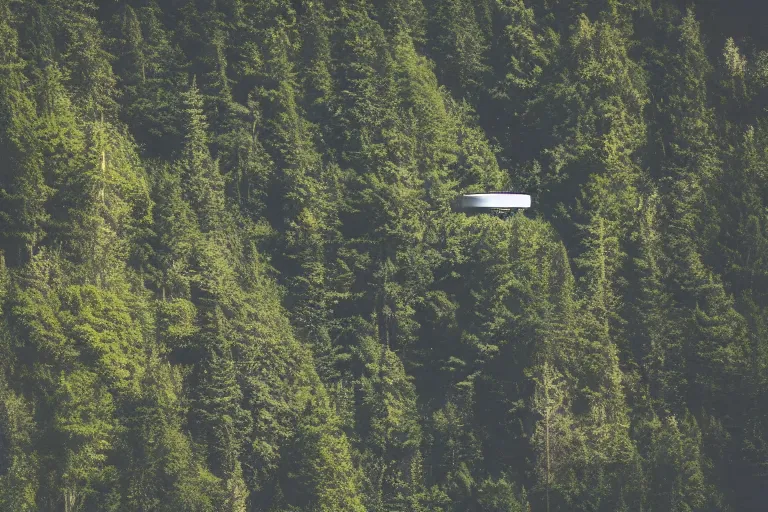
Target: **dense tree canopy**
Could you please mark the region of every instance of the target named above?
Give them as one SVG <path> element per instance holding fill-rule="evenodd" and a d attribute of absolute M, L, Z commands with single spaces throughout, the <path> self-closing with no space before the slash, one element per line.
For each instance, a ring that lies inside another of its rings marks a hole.
<path fill-rule="evenodd" d="M 132 0 L 0 0 L 0 511 L 132 511 L 321 512 L 726 511 L 764 510 L 768 494 L 768 39 L 750 2 L 643 0 Z M 504 189 L 533 193 L 534 209 L 504 219 L 454 212 L 450 204 L 461 193 Z"/>

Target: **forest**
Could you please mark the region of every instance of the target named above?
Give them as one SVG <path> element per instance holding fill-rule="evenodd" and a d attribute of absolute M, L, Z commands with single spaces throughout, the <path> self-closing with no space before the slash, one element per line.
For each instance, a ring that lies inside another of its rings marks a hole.
<path fill-rule="evenodd" d="M 768 30 L 768 11 L 753 0 L 0 0 L 0 512 L 740 512 L 768 510 Z M 502 190 L 532 194 L 533 206 L 509 216 L 467 215 L 450 207 L 460 194 Z"/>

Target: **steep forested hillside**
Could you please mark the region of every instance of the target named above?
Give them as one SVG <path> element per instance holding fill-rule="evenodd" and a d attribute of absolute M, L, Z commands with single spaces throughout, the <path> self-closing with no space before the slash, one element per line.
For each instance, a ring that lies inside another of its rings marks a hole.
<path fill-rule="evenodd" d="M 633 0 L 0 0 L 0 511 L 418 512 L 639 511 L 668 512 L 766 510 L 768 481 L 768 38 L 757 2 Z M 451 212 L 451 202 L 461 192 L 504 189 L 530 192 L 535 208 L 505 219 Z"/>

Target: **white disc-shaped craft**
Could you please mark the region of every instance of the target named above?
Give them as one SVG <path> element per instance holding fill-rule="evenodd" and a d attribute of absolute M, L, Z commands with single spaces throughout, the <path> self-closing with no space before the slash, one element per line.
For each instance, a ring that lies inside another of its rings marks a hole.
<path fill-rule="evenodd" d="M 462 196 L 461 205 L 463 209 L 478 209 L 501 210 L 520 208 L 529 208 L 531 205 L 531 196 L 526 194 L 506 193 L 484 193 L 482 194 L 468 194 Z"/>

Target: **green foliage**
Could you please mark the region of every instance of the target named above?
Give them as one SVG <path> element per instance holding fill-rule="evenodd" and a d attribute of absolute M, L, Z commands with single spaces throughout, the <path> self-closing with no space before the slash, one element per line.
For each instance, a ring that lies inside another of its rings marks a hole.
<path fill-rule="evenodd" d="M 38 484 L 36 478 L 38 459 L 31 451 L 32 436 L 34 435 L 35 425 L 30 404 L 8 387 L 4 379 L 0 391 L 0 443 L 2 443 L 2 475 L 0 479 L 0 506 L 8 510 L 31 511 L 37 508 L 36 500 Z"/>
<path fill-rule="evenodd" d="M 669 0 L 372 0 L 72 1 L 0 0 L 0 509 L 16 511 L 447 512 L 669 510 L 761 510 L 768 450 L 768 310 L 766 250 L 768 55 L 764 36 L 745 23 L 740 32 L 711 23 L 725 12 L 715 1 L 684 12 Z M 502 219 L 451 212 L 458 194 L 502 189 L 533 193 L 534 210 Z"/>
<path fill-rule="evenodd" d="M 3 42 L 0 50 L 0 148 L 6 160 L 3 176 L 0 182 L 0 200 L 3 205 L 0 214 L 4 227 L 2 231 L 0 243 L 9 260 L 21 263 L 31 256 L 44 235 L 43 226 L 47 219 L 45 203 L 53 191 L 47 186 L 39 148 L 33 134 L 37 120 L 36 104 L 27 89 L 24 68 L 28 65 L 19 54 L 18 32 L 11 23 L 14 19 L 9 5 L 5 2 L 0 7 L 0 36 Z"/>
<path fill-rule="evenodd" d="M 464 0 L 440 0 L 429 4 L 431 8 L 431 39 L 434 53 L 439 57 L 435 60 L 440 70 L 440 77 L 455 91 L 460 94 L 477 95 L 489 68 L 485 60 L 485 54 L 489 46 L 486 34 L 480 29 L 478 12 L 481 4 Z"/>

